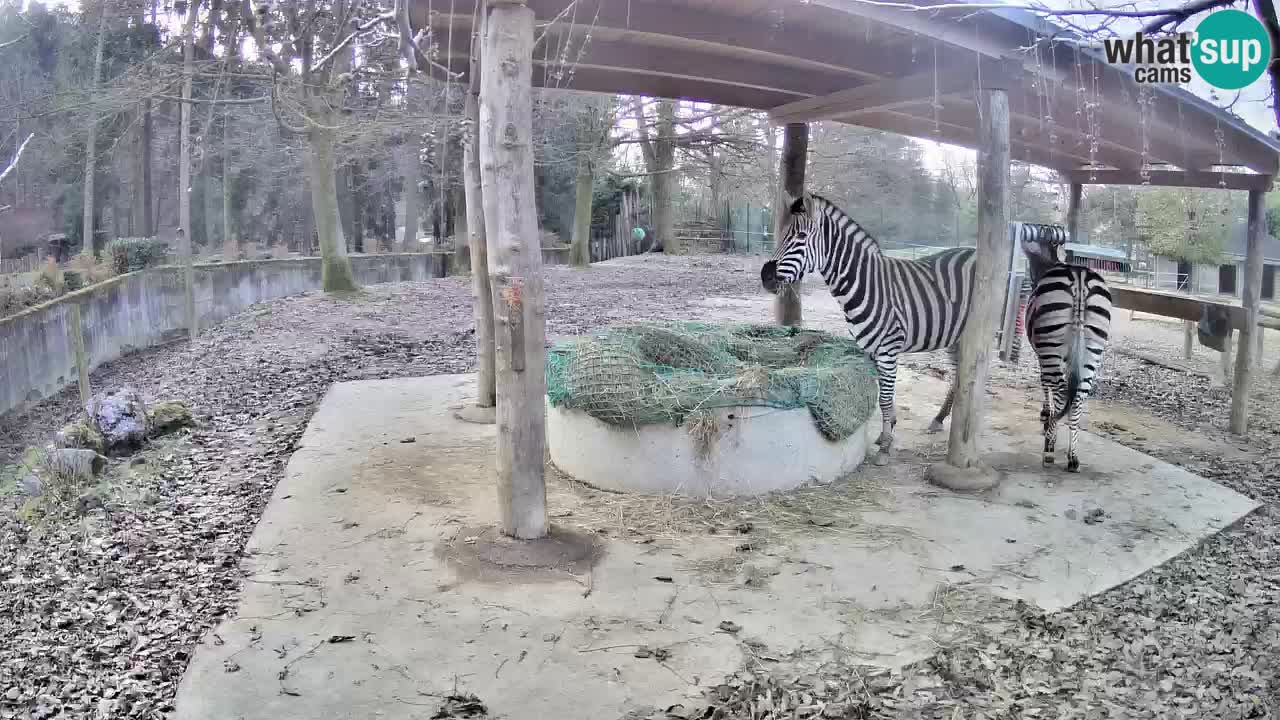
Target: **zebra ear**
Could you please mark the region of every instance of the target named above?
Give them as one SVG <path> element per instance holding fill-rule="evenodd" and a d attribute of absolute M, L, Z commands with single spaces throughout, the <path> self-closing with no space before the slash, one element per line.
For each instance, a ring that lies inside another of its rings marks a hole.
<path fill-rule="evenodd" d="M 806 200 L 805 195 L 800 196 L 792 199 L 790 206 L 790 214 L 807 214 Z"/>

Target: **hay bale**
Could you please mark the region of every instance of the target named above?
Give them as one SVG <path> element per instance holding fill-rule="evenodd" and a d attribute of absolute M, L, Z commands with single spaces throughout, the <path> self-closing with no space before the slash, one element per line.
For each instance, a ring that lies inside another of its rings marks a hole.
<path fill-rule="evenodd" d="M 845 438 L 856 432 L 875 410 L 878 387 L 874 363 L 850 340 L 815 331 L 764 325 L 719 326 L 700 323 L 666 323 L 614 327 L 599 335 L 552 349 L 547 364 L 548 399 L 553 405 L 582 411 L 616 427 L 672 422 L 680 426 L 707 410 L 730 407 L 809 408 L 820 431 L 833 441 Z"/>

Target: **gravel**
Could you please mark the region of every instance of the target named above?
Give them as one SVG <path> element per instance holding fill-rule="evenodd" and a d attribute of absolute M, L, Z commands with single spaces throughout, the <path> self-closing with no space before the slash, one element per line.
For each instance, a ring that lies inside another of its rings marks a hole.
<path fill-rule="evenodd" d="M 145 461 L 113 460 L 98 502 L 76 502 L 33 518 L 19 493 L 0 496 L 0 718 L 160 718 L 171 710 L 178 682 L 197 640 L 235 606 L 242 548 L 312 411 L 330 384 L 343 380 L 465 372 L 473 368 L 474 346 L 469 285 L 463 277 L 422 283 L 372 286 L 353 301 L 306 294 L 258 306 L 204 332 L 194 346 L 179 343 L 130 355 L 93 373 L 95 389 L 131 385 L 149 400 L 182 399 L 196 411 L 197 426 L 144 450 Z M 703 703 L 661 712 L 656 717 L 1145 718 L 1270 718 L 1280 709 L 1280 522 L 1280 423 L 1273 412 L 1280 390 L 1268 377 L 1254 397 L 1248 441 L 1225 435 L 1229 392 L 1210 381 L 1112 353 L 1095 404 L 1144 411 L 1189 431 L 1201 441 L 1186 445 L 1115 429 L 1114 437 L 1266 503 L 1260 512 L 1137 580 L 1050 616 L 1023 606 L 1009 606 L 992 626 L 903 674 L 829 665 L 804 678 L 741 672 L 709 692 Z M 731 258 L 642 257 L 595 267 L 588 273 L 546 269 L 548 333 L 554 337 L 581 333 L 618 320 L 702 320 L 700 298 L 758 296 L 757 263 Z M 11 462 L 29 445 L 43 443 L 77 411 L 73 388 L 19 416 L 0 418 L 0 461 Z M 1167 359 L 1181 356 L 1181 326 L 1154 320 L 1129 321 L 1118 313 L 1117 344 Z M 993 383 L 1033 389 L 1036 381 L 1026 355 L 1020 368 L 994 368 Z M 1217 354 L 1198 347 L 1194 367 L 1215 373 Z M 947 367 L 942 355 L 914 357 L 904 365 Z"/>

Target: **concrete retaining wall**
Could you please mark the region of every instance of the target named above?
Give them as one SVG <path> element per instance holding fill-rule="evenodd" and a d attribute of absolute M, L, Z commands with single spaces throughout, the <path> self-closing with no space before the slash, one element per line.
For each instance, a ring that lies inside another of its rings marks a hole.
<path fill-rule="evenodd" d="M 20 409 L 50 396 L 76 381 L 77 373 L 68 335 L 69 308 L 73 302 L 81 305 L 84 338 L 91 369 L 120 357 L 131 351 L 151 347 L 186 335 L 181 268 L 168 266 L 123 275 L 0 320 L 0 414 Z M 293 258 L 195 265 L 197 311 L 200 327 L 207 328 L 257 303 L 320 289 L 321 267 L 319 258 Z M 361 285 L 405 281 L 421 281 L 449 275 L 452 256 L 447 253 L 401 253 L 350 257 L 355 275 Z M 568 254 L 549 248 L 543 252 L 545 264 L 563 264 Z"/>

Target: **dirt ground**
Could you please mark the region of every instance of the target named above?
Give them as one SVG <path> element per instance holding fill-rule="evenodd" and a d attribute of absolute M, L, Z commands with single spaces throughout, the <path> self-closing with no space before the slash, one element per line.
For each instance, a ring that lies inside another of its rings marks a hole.
<path fill-rule="evenodd" d="M 165 717 L 194 643 L 234 606 L 242 579 L 236 567 L 245 542 L 323 390 L 335 381 L 466 372 L 473 369 L 475 347 L 468 279 L 450 278 L 426 283 L 373 286 L 353 300 L 306 295 L 258 306 L 204 333 L 194 345 L 176 344 L 128 356 L 93 373 L 94 388 L 131 384 L 149 399 L 183 399 L 198 411 L 197 429 L 143 453 L 145 462 L 116 461 L 108 473 L 102 508 L 66 507 L 34 519 L 16 493 L 0 498 L 0 717 Z M 1280 337 L 1269 333 L 1264 373 L 1251 401 L 1249 437 L 1236 439 L 1225 432 L 1231 391 L 1202 375 L 1179 372 L 1115 352 L 1108 355 L 1086 428 L 1230 487 L 1265 504 L 1262 509 L 1199 547 L 1123 586 L 1053 615 L 1019 607 L 1011 624 L 973 644 L 939 648 L 937 656 L 906 675 L 834 667 L 820 680 L 773 677 L 757 667 L 710 689 L 723 718 L 792 717 L 761 712 L 762 699 L 841 696 L 849 717 L 955 718 L 1033 717 L 1266 718 L 1280 709 L 1280 524 L 1275 513 L 1280 475 L 1280 385 L 1269 373 L 1280 361 Z M 640 257 L 598 265 L 587 272 L 547 268 L 548 334 L 570 336 L 616 321 L 716 319 L 717 307 L 760 296 L 757 259 Z M 0 461 L 11 462 L 28 445 L 42 443 L 76 411 L 73 388 L 21 415 L 0 418 Z M 1119 312 L 1114 323 L 1115 346 L 1181 362 L 1181 324 Z M 1026 346 L 1020 366 L 993 368 L 991 383 L 1009 393 L 1039 393 Z M 814 286 L 805 301 L 817 324 L 831 319 L 835 304 Z M 911 357 L 903 365 L 930 372 L 950 371 L 944 355 Z M 1219 354 L 1198 345 L 1189 365 L 1213 376 Z"/>

